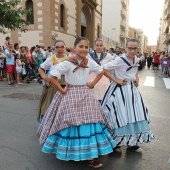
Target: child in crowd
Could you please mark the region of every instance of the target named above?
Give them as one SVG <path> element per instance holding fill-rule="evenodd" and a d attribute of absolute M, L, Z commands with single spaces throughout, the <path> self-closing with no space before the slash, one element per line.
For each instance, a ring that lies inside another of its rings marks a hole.
<path fill-rule="evenodd" d="M 4 47 L 3 45 L 4 49 L 9 49 L 10 45 L 9 46 L 11 38 L 8 36 L 5 38 Z"/>
<path fill-rule="evenodd" d="M 95 99 L 90 89 L 94 87 L 96 83 L 100 80 L 103 75 L 103 68 L 95 62 L 90 59 L 86 58 L 89 51 L 89 42 L 87 38 L 83 37 L 79 37 L 75 40 L 74 47 L 75 54 L 67 60 L 57 65 L 55 69 L 51 71 L 51 75 L 50 80 L 54 87 L 58 89 L 58 91 L 55 95 L 50 106 L 47 111 L 38 130 L 40 134 L 40 143 L 43 144 L 42 151 L 46 153 L 55 153 L 57 158 L 67 161 L 70 160 L 80 161 L 85 160 L 89 160 L 88 165 L 95 168 L 101 167 L 102 165 L 99 161 L 95 160 L 99 155 L 103 155 L 107 154 L 111 152 L 115 146 L 115 143 L 110 134 L 108 130 L 109 126 L 108 122 L 99 102 Z M 65 88 L 63 88 L 59 85 L 58 81 L 64 73 L 65 77 L 65 80 L 67 84 Z M 88 82 L 90 72 L 95 72 L 97 75 L 95 79 L 91 82 Z"/>
<path fill-rule="evenodd" d="M 21 56 L 18 52 L 15 57 L 16 57 L 16 65 L 17 79 L 17 84 L 20 85 L 24 83 L 20 82 L 20 76 L 22 72 L 22 68 L 23 70 L 22 66 L 25 64 L 22 60 L 21 62 Z"/>
<path fill-rule="evenodd" d="M 144 103 L 140 93 L 137 87 L 139 83 L 139 79 L 137 70 L 139 65 L 137 55 L 139 44 L 136 39 L 127 39 L 126 50 L 127 53 L 104 65 L 105 73 L 106 76 L 113 81 L 110 85 L 105 94 L 102 103 L 102 107 L 110 123 L 113 135 L 113 139 L 115 140 L 117 144 L 116 151 L 121 152 L 121 146 L 128 146 L 133 150 L 140 153 L 142 152 L 142 149 L 138 146 L 138 142 L 142 143 L 143 142 L 149 142 L 154 137 L 149 127 L 150 117 L 147 109 Z M 115 69 L 115 73 L 116 77 L 113 77 L 108 71 Z"/>

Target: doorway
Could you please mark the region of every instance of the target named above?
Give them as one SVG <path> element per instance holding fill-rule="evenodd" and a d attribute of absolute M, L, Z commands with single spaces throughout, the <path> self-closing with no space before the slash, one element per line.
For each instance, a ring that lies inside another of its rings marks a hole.
<path fill-rule="evenodd" d="M 82 25 L 81 28 L 81 35 L 82 37 L 86 37 L 86 27 Z"/>

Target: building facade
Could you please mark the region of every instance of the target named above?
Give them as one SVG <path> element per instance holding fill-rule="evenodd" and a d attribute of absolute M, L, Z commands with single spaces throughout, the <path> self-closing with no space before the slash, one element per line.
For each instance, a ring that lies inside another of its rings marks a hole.
<path fill-rule="evenodd" d="M 9 32 L 5 35 L 0 35 L 0 44 L 4 43 L 5 38 L 7 35 L 11 37 L 13 43 L 17 42 L 22 45 L 30 47 L 34 45 L 43 43 L 46 47 L 54 44 L 54 39 L 61 39 L 65 41 L 67 47 L 73 47 L 75 37 L 80 36 L 84 36 L 88 38 L 90 42 L 90 46 L 93 48 L 94 43 L 93 43 L 96 38 L 101 37 L 101 32 L 102 10 L 102 0 L 54 0 L 46 1 L 48 0 L 22 0 L 20 5 L 17 6 L 22 8 L 32 9 L 32 14 L 31 14 L 25 18 L 31 23 L 27 28 L 28 30 L 25 34 L 17 30 L 15 31 Z"/>
<path fill-rule="evenodd" d="M 147 46 L 147 48 L 148 54 L 152 54 L 152 53 L 157 51 L 157 46 L 155 45 L 153 46 Z"/>
<path fill-rule="evenodd" d="M 170 48 L 169 45 L 170 47 L 169 43 L 170 45 L 169 27 L 170 25 L 169 21 L 170 23 L 170 19 L 169 17 L 170 11 L 169 7 L 170 1 L 166 0 L 165 1 L 162 14 L 162 18 L 160 20 L 159 35 L 157 41 L 157 51 L 159 52 L 168 51 L 168 48 Z M 170 52 L 170 49 L 169 50 Z"/>
<path fill-rule="evenodd" d="M 103 0 L 102 21 L 102 36 L 104 43 L 104 45 L 107 49 L 111 47 L 117 47 L 124 49 L 128 37 L 129 21 L 129 0 Z"/>
<path fill-rule="evenodd" d="M 148 37 L 145 35 L 144 34 L 142 29 L 138 29 L 131 27 L 129 27 L 129 32 L 128 34 L 129 38 L 136 38 L 139 42 L 139 52 L 143 54 L 147 54 L 148 52 L 148 47 L 147 49 L 148 43 Z"/>

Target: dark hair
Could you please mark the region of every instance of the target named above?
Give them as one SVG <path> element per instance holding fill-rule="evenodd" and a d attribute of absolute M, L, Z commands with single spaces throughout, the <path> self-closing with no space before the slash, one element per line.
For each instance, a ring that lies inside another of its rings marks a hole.
<path fill-rule="evenodd" d="M 111 48 L 110 49 L 113 53 L 114 51 L 115 53 L 114 48 Z"/>
<path fill-rule="evenodd" d="M 35 47 L 40 48 L 40 45 L 36 45 Z"/>
<path fill-rule="evenodd" d="M 22 56 L 18 53 L 16 53 L 15 56 L 16 59 L 18 55 Z"/>
<path fill-rule="evenodd" d="M 130 42 L 135 42 L 139 43 L 139 41 L 138 40 L 134 38 L 129 38 L 131 39 L 128 39 L 126 43 L 126 48 L 128 44 Z"/>
<path fill-rule="evenodd" d="M 81 41 L 84 40 L 89 42 L 89 40 L 85 37 L 77 37 L 74 43 L 74 47 L 75 46 Z"/>
<path fill-rule="evenodd" d="M 97 38 L 94 42 L 96 45 L 96 42 L 100 41 L 103 42 L 103 40 L 99 38 Z"/>
<path fill-rule="evenodd" d="M 15 50 L 18 45 L 19 47 L 19 43 L 16 43 L 14 44 L 14 48 Z"/>
<path fill-rule="evenodd" d="M 66 48 L 67 52 L 71 52 L 70 48 Z"/>
<path fill-rule="evenodd" d="M 8 35 L 5 39 L 5 40 L 9 40 L 10 38 Z"/>
<path fill-rule="evenodd" d="M 55 47 L 56 43 L 61 42 L 66 46 L 65 42 L 62 40 L 55 40 L 54 45 Z"/>
<path fill-rule="evenodd" d="M 35 50 L 35 46 L 31 47 L 30 51 L 31 53 Z"/>

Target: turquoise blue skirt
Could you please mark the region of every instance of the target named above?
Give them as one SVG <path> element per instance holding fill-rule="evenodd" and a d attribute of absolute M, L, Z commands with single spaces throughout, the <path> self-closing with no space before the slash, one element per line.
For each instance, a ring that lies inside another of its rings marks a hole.
<path fill-rule="evenodd" d="M 114 128 L 116 129 L 112 130 L 112 134 L 113 138 L 116 142 L 118 146 L 124 146 L 128 145 L 129 146 L 133 146 L 137 145 L 138 141 L 140 143 L 146 142 L 150 142 L 154 137 L 153 133 L 150 130 L 149 125 L 147 121 L 139 121 L 141 122 L 130 123 L 125 126 L 118 128 Z"/>
<path fill-rule="evenodd" d="M 111 135 L 104 124 L 97 123 L 94 123 L 90 124 L 86 124 L 78 126 L 72 126 L 68 128 L 62 130 L 53 135 L 49 136 L 44 144 L 42 148 L 42 151 L 46 153 L 55 153 L 57 158 L 59 159 L 68 161 L 69 160 L 79 161 L 84 160 L 91 160 L 98 157 L 98 155 L 103 155 L 111 153 L 116 145 L 116 142 L 112 139 Z"/>

